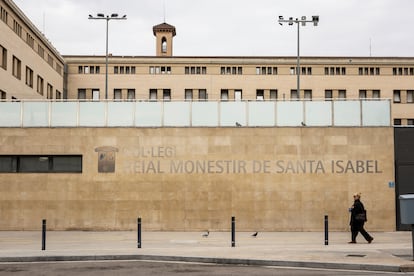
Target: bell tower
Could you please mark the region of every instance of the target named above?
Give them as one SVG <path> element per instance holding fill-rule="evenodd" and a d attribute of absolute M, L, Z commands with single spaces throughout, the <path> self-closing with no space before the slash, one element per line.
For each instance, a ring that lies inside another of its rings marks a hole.
<path fill-rule="evenodd" d="M 156 56 L 172 56 L 173 50 L 173 38 L 176 34 L 176 30 L 175 27 L 164 22 L 164 23 L 157 25 L 156 24 L 153 28 L 153 33 L 155 37 L 156 35 Z"/>

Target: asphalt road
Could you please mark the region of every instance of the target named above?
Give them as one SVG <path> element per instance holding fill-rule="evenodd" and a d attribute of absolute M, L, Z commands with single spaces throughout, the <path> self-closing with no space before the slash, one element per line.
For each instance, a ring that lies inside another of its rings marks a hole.
<path fill-rule="evenodd" d="M 296 275 L 300 276 L 317 275 L 333 275 L 337 276 L 348 275 L 356 276 L 377 275 L 414 275 L 414 273 L 395 273 L 360 271 L 328 270 L 273 267 L 245 266 L 207 264 L 174 262 L 135 261 L 96 261 L 92 262 L 86 261 L 84 262 L 53 262 L 31 263 L 0 263 L 0 275 L 28 275 L 32 276 L 41 275 L 98 275 L 100 276 L 107 275 L 189 275 L 193 276 L 212 275 L 256 275 L 260 276 L 275 275 Z"/>

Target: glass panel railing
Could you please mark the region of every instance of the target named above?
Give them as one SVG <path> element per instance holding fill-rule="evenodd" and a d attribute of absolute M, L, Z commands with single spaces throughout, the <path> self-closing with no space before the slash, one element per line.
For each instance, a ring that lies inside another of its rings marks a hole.
<path fill-rule="evenodd" d="M 0 127 L 21 127 L 22 121 L 21 115 L 22 107 L 22 103 L 20 102 L 0 102 Z"/>
<path fill-rule="evenodd" d="M 135 126 L 140 127 L 158 127 L 162 126 L 162 113 L 163 107 L 162 109 L 163 103 L 161 102 L 136 102 L 135 117 Z"/>
<path fill-rule="evenodd" d="M 48 127 L 49 125 L 49 102 L 23 102 L 23 127 Z"/>
<path fill-rule="evenodd" d="M 306 101 L 305 104 L 305 117 L 304 124 L 308 126 L 331 126 L 332 124 L 332 102 L 330 101 Z"/>
<path fill-rule="evenodd" d="M 245 126 L 247 125 L 246 114 L 246 102 L 220 102 L 220 126 Z"/>
<path fill-rule="evenodd" d="M 84 127 L 102 127 L 106 126 L 106 114 L 107 103 L 105 102 L 79 102 L 79 126 Z"/>
<path fill-rule="evenodd" d="M 78 111 L 78 102 L 51 102 L 51 127 L 69 127 L 78 126 L 78 117 L 77 119 Z"/>
<path fill-rule="evenodd" d="M 297 101 L 284 101 L 282 102 L 277 102 L 276 110 L 277 126 L 300 126 L 304 123 L 304 119 L 303 102 Z"/>
<path fill-rule="evenodd" d="M 133 102 L 108 102 L 107 111 L 107 126 L 110 127 L 130 127 L 134 125 L 134 117 L 135 103 Z"/>
<path fill-rule="evenodd" d="M 372 101 L 362 101 L 362 126 L 391 126 L 390 115 L 391 117 L 390 110 L 390 102 L 388 101 L 370 100 Z"/>
<path fill-rule="evenodd" d="M 209 127 L 213 127 L 218 126 L 218 111 L 219 105 L 218 107 L 218 102 L 192 102 L 192 117 L 191 115 L 192 122 L 192 126 Z"/>
<path fill-rule="evenodd" d="M 190 127 L 190 106 L 191 108 L 190 102 L 164 102 L 164 126 Z"/>
<path fill-rule="evenodd" d="M 253 101 L 252 102 L 248 102 L 248 126 L 255 127 L 264 126 L 268 126 L 268 127 L 276 125 L 275 120 L 275 107 L 276 103 L 275 102 Z"/>
<path fill-rule="evenodd" d="M 333 101 L 334 106 L 333 111 L 334 109 L 334 116 L 333 114 L 334 120 L 334 126 L 360 126 L 361 124 L 361 102 L 359 101 L 335 101 L 334 103 Z"/>

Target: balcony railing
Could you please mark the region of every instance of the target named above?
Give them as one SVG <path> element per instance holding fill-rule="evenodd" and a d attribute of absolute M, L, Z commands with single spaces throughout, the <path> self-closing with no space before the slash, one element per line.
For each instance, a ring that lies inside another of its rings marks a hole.
<path fill-rule="evenodd" d="M 319 127 L 332 126 L 337 127 L 360 126 L 391 126 L 391 103 L 390 99 L 378 100 L 347 100 L 333 101 L 318 100 L 306 101 L 170 101 L 166 102 L 158 101 L 90 101 L 20 101 L 0 102 L 0 127 L 289 127 L 302 126 Z"/>

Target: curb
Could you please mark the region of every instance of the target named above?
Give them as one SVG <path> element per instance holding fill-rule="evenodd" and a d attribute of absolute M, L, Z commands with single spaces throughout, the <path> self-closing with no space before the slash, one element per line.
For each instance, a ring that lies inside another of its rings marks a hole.
<path fill-rule="evenodd" d="M 326 263 L 319 262 L 297 261 L 264 260 L 246 259 L 216 258 L 200 257 L 167 256 L 141 255 L 85 255 L 83 256 L 35 256 L 13 257 L 0 257 L 0 262 L 47 262 L 70 261 L 81 261 L 128 260 L 164 261 L 173 261 L 201 263 L 223 264 L 240 265 L 265 266 L 296 267 L 305 268 L 328 269 L 359 270 L 370 271 L 395 272 L 414 272 L 414 265 L 391 266 L 387 265 L 367 264 Z"/>

